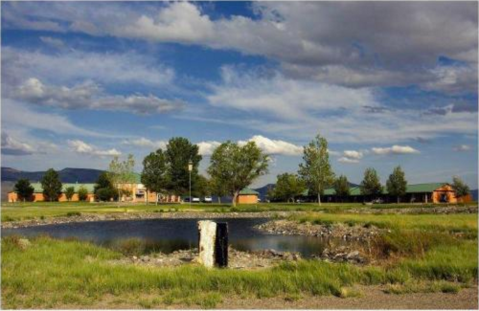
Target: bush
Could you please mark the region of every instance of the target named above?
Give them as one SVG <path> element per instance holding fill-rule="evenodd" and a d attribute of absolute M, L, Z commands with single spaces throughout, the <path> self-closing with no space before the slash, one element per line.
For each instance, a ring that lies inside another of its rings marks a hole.
<path fill-rule="evenodd" d="M 88 191 L 85 187 L 81 186 L 78 191 L 78 196 L 80 201 L 86 201 L 88 197 Z"/>
<path fill-rule="evenodd" d="M 68 217 L 81 216 L 81 213 L 79 212 L 69 212 L 65 215 Z"/>
<path fill-rule="evenodd" d="M 95 196 L 97 200 L 104 201 L 111 201 L 111 199 L 116 199 L 118 195 L 117 194 L 116 190 L 113 188 L 100 188 L 96 190 Z"/>

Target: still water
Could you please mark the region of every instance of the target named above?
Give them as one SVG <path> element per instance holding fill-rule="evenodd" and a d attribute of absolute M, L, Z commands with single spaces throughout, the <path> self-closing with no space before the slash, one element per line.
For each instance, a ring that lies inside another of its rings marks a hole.
<path fill-rule="evenodd" d="M 97 244 L 106 246 L 131 238 L 139 239 L 151 245 L 155 245 L 155 249 L 168 253 L 176 250 L 193 248 L 197 247 L 198 240 L 197 223 L 200 219 L 152 219 L 146 220 L 102 221 L 95 222 L 73 223 L 41 226 L 13 229 L 2 229 L 2 235 L 9 235 L 14 234 L 29 237 L 47 234 L 52 237 L 61 239 L 70 238 L 76 238 L 82 240 L 91 241 Z M 237 219 L 214 219 L 218 222 L 227 222 L 229 229 L 229 243 L 235 249 L 247 251 L 269 249 L 280 251 L 300 252 L 304 258 L 316 254 L 320 254 L 327 244 L 321 238 L 300 236 L 284 236 L 265 233 L 254 228 L 256 226 L 269 220 L 264 218 L 239 218 Z"/>

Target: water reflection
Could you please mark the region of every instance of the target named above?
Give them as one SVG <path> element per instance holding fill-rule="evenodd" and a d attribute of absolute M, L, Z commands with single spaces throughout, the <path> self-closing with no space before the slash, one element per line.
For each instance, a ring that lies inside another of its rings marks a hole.
<path fill-rule="evenodd" d="M 76 238 L 89 241 L 105 246 L 114 246 L 120 243 L 128 243 L 128 240 L 135 239 L 141 240 L 148 251 L 161 251 L 167 253 L 182 249 L 197 248 L 198 236 L 196 224 L 200 219 L 153 219 L 151 220 L 134 220 L 73 223 L 14 229 L 2 229 L 2 235 L 18 234 L 30 237 L 47 234 L 55 238 Z M 216 219 L 216 221 L 223 221 L 229 224 L 229 242 L 236 249 L 246 251 L 269 249 L 274 249 L 278 251 L 287 251 L 300 252 L 305 258 L 315 254 L 321 254 L 327 243 L 319 238 L 314 237 L 273 235 L 258 231 L 254 227 L 269 220 L 262 218 L 244 218 L 240 219 Z"/>

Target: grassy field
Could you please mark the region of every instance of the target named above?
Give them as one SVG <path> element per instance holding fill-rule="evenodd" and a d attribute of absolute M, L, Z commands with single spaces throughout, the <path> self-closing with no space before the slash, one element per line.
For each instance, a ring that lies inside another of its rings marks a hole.
<path fill-rule="evenodd" d="M 64 241 L 41 237 L 34 239 L 27 247 L 16 237 L 2 238 L 2 307 L 7 308 L 113 307 L 126 302 L 131 307 L 151 308 L 167 307 L 171 305 L 191 305 L 203 308 L 214 308 L 225 296 L 243 299 L 250 297 L 282 297 L 289 301 L 310 296 L 333 295 L 340 297 L 354 297 L 362 294 L 355 289 L 357 285 L 385 285 L 387 293 L 398 294 L 417 292 L 444 292 L 453 293 L 477 283 L 478 263 L 477 234 L 477 214 L 462 214 L 440 215 L 429 214 L 413 215 L 399 215 L 347 214 L 341 212 L 351 207 L 364 207 L 360 205 L 333 205 L 325 204 L 320 208 L 334 210 L 334 213 L 317 213 L 318 206 L 314 204 L 259 204 L 258 207 L 240 207 L 237 211 L 264 210 L 297 210 L 299 206 L 308 213 L 290 216 L 289 220 L 329 225 L 339 222 L 349 225 L 375 226 L 391 229 L 373 242 L 375 256 L 381 259 L 377 265 L 360 267 L 349 264 L 341 264 L 307 260 L 296 263 L 286 263 L 276 267 L 259 271 L 209 270 L 193 265 L 174 268 L 151 268 L 129 265 L 112 265 L 107 261 L 125 256 L 118 250 L 109 249 L 78 241 Z M 93 213 L 137 212 L 167 210 L 189 211 L 189 205 L 126 205 L 119 208 L 112 204 L 82 203 L 33 203 L 2 206 L 2 217 L 21 218 L 62 216 L 70 212 Z M 232 210 L 228 205 L 198 204 L 192 207 L 198 211 L 215 211 Z"/>
<path fill-rule="evenodd" d="M 353 208 L 376 209 L 406 208 L 417 207 L 424 207 L 445 206 L 430 204 L 425 205 L 409 204 L 381 204 L 370 206 L 363 205 L 360 203 L 324 203 L 320 206 L 314 203 L 303 203 L 299 204 L 291 203 L 262 203 L 255 205 L 240 205 L 234 208 L 229 204 L 191 204 L 193 205 L 185 204 L 128 204 L 122 203 L 119 208 L 116 203 L 57 202 L 48 202 L 22 203 L 2 203 L 1 215 L 2 213 L 1 221 L 13 221 L 47 217 L 66 216 L 73 213 L 90 214 L 96 214 L 100 213 L 107 214 L 122 213 L 127 212 L 131 213 L 152 212 L 193 211 L 216 212 L 254 212 L 277 211 L 294 211 L 315 212 L 322 211 L 330 213 L 340 213 L 345 210 Z"/>

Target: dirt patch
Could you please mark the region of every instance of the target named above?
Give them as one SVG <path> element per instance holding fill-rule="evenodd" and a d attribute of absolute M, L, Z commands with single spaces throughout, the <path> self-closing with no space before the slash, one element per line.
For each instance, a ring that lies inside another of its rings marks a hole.
<path fill-rule="evenodd" d="M 283 252 L 279 252 L 272 250 L 266 250 L 249 252 L 239 251 L 230 247 L 228 250 L 228 268 L 233 269 L 259 269 L 271 267 L 283 261 L 294 261 L 301 260 L 301 256 L 297 253 Z M 175 251 L 169 254 L 159 253 L 154 253 L 146 255 L 136 256 L 129 256 L 121 259 L 108 261 L 112 264 L 131 264 L 143 266 L 158 267 L 173 267 L 188 264 L 197 264 L 198 256 L 198 249 L 191 249 L 189 250 L 185 250 Z"/>
<path fill-rule="evenodd" d="M 313 224 L 309 222 L 299 223 L 297 221 L 285 220 L 274 220 L 257 226 L 258 229 L 269 233 L 288 235 L 301 235 L 328 238 L 340 239 L 348 241 L 367 241 L 383 232 L 388 230 L 378 228 L 372 225 L 365 226 L 355 225 L 350 226 L 342 223 L 337 223 L 325 225 L 321 224 Z"/>

